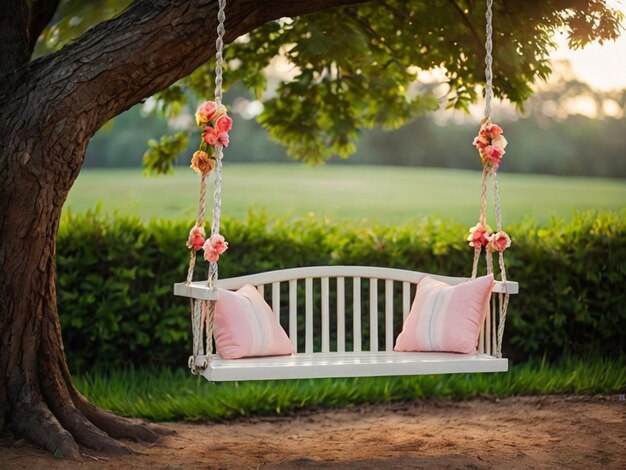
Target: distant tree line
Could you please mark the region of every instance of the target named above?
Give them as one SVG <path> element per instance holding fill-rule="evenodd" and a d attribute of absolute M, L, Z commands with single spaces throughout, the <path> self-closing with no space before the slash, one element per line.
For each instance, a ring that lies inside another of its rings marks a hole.
<path fill-rule="evenodd" d="M 626 90 L 610 94 L 597 92 L 578 82 L 563 82 L 535 95 L 526 104 L 526 113 L 523 117 L 499 120 L 510 143 L 501 168 L 509 172 L 626 178 L 626 122 L 623 118 L 626 107 Z M 346 160 L 334 157 L 331 163 L 437 167 L 474 169 L 478 167 L 477 155 L 471 144 L 478 125 L 468 119 L 459 124 L 449 119 L 443 123 L 429 115 L 425 115 L 395 131 L 364 130 L 358 142 L 356 154 Z M 91 140 L 85 163 L 85 167 L 141 167 L 147 142 L 171 131 L 165 118 L 151 114 L 145 115 L 138 106 L 118 117 Z M 235 162 L 290 162 L 283 147 L 269 140 L 265 131 L 252 119 L 245 119 L 235 114 L 235 131 L 231 133 L 231 142 L 226 159 Z M 566 102 L 574 98 L 591 98 L 588 102 L 595 103 L 595 119 L 579 114 L 568 114 L 564 109 Z M 197 136 L 192 134 L 188 150 L 178 156 L 176 166 L 186 166 L 189 157 L 197 145 Z M 608 117 L 604 112 L 606 100 L 611 102 L 613 113 Z"/>

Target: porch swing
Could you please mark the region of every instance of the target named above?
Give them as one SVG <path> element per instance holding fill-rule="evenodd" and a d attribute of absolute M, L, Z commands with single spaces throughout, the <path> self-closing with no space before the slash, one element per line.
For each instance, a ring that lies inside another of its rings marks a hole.
<path fill-rule="evenodd" d="M 193 374 L 200 374 L 211 381 L 231 381 L 411 375 L 429 374 L 508 371 L 508 361 L 501 352 L 509 295 L 518 293 L 518 283 L 507 280 L 503 253 L 510 244 L 509 236 L 503 231 L 497 173 L 506 143 L 500 127 L 491 123 L 492 77 L 492 0 L 486 1 L 486 73 L 485 110 L 479 133 L 474 142 L 483 163 L 479 222 L 471 229 L 467 239 L 474 252 L 471 278 L 453 277 L 401 269 L 365 266 L 324 266 L 302 267 L 265 272 L 218 280 L 218 259 L 229 246 L 220 233 L 222 166 L 223 150 L 228 144 L 228 132 L 233 125 L 222 103 L 222 82 L 225 0 L 219 0 L 216 56 L 215 101 L 206 103 L 198 109 L 197 121 L 205 130 L 200 150 L 194 153 L 191 165 L 201 176 L 197 217 L 187 242 L 191 254 L 186 282 L 174 284 L 174 294 L 190 298 L 194 350 L 188 364 Z M 207 238 L 204 232 L 208 179 L 214 173 L 214 187 L 211 232 Z M 201 249 L 209 264 L 208 281 L 192 281 L 197 255 Z M 491 181 L 497 231 L 493 234 L 486 222 L 487 194 Z M 478 264 L 484 250 L 487 275 L 478 277 Z M 496 256 L 501 280 L 494 281 L 494 260 Z M 398 335 L 400 317 L 403 325 Z"/>

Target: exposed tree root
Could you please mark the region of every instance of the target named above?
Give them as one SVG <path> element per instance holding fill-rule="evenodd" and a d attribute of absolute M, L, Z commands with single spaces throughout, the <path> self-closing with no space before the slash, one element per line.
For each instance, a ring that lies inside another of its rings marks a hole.
<path fill-rule="evenodd" d="M 162 435 L 173 434 L 167 428 L 117 416 L 107 411 L 100 409 L 87 401 L 74 386 L 62 354 L 62 349 L 53 347 L 60 342 L 60 330 L 54 327 L 45 330 L 41 347 L 42 353 L 31 355 L 31 362 L 37 364 L 33 369 L 39 373 L 33 374 L 15 374 L 11 386 L 7 388 L 9 401 L 14 404 L 7 423 L 13 432 L 52 453 L 57 457 L 82 461 L 81 449 L 90 449 L 98 454 L 96 458 L 104 456 L 122 456 L 136 453 L 117 439 L 128 438 L 138 442 L 155 443 Z M 95 458 L 90 451 L 89 458 Z"/>
<path fill-rule="evenodd" d="M 116 438 L 128 438 L 140 442 L 156 442 L 161 436 L 174 434 L 175 432 L 163 426 L 147 423 L 140 420 L 126 418 L 117 416 L 112 413 L 101 409 L 88 402 L 83 396 L 76 392 L 73 396 L 74 403 L 89 420 L 99 428 L 104 431 L 110 436 Z"/>
<path fill-rule="evenodd" d="M 32 442 L 41 446 L 46 450 L 58 457 L 73 460 L 81 461 L 82 459 L 77 443 L 69 432 L 63 428 L 57 419 L 50 411 L 42 401 L 36 404 L 30 403 L 26 406 L 18 404 L 15 408 L 10 420 L 10 428 L 17 434 Z"/>

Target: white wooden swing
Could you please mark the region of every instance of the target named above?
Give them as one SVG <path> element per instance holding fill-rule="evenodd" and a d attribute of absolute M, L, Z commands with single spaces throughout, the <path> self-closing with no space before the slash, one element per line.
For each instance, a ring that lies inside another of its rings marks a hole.
<path fill-rule="evenodd" d="M 227 381 L 411 375 L 472 372 L 502 372 L 508 370 L 508 359 L 502 358 L 501 351 L 509 295 L 518 293 L 518 283 L 507 281 L 502 250 L 489 250 L 485 244 L 474 244 L 473 279 L 477 274 L 479 259 L 484 246 L 488 272 L 493 273 L 493 254 L 497 252 L 501 281 L 495 282 L 480 333 L 475 355 L 444 352 L 397 352 L 393 350 L 399 319 L 406 320 L 417 285 L 426 275 L 454 286 L 469 278 L 441 276 L 400 269 L 360 266 L 323 266 L 286 269 L 218 280 L 217 260 L 210 263 L 208 281 L 192 282 L 197 251 L 192 248 L 187 280 L 174 286 L 174 294 L 190 298 L 193 329 L 193 354 L 188 362 L 192 373 L 202 375 L 210 381 Z M 272 308 L 275 316 L 287 333 L 296 353 L 292 355 L 233 359 L 225 359 L 213 351 L 213 322 L 218 294 L 217 288 L 235 290 L 247 284 L 253 284 Z M 487 182 L 492 179 L 497 231 L 503 234 L 496 172 L 497 168 L 481 151 L 483 166 L 480 217 L 479 225 L 486 228 Z M 492 89 L 492 0 L 487 0 L 486 29 L 486 100 L 484 125 L 489 124 Z M 223 147 L 218 144 L 215 148 L 215 187 L 211 235 L 219 236 Z M 225 0 L 219 0 L 215 104 L 221 106 Z M 204 225 L 208 172 L 202 174 L 196 228 Z M 304 312 L 299 311 L 299 300 L 303 290 Z M 303 339 L 299 342 L 298 334 L 303 331 Z"/>

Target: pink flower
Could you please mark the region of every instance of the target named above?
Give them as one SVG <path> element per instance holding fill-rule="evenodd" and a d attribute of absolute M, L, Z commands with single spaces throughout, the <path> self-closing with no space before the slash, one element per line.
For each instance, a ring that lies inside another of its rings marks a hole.
<path fill-rule="evenodd" d="M 218 261 L 219 257 L 219 253 L 215 250 L 211 248 L 207 249 L 206 247 L 204 250 L 204 259 L 210 263 L 214 263 Z"/>
<path fill-rule="evenodd" d="M 504 252 L 511 244 L 511 240 L 509 236 L 503 231 L 499 231 L 489 237 L 488 249 L 492 251 Z"/>
<path fill-rule="evenodd" d="M 502 128 L 496 124 L 492 124 L 488 121 L 481 125 L 478 136 L 474 139 L 473 144 L 479 153 L 484 166 L 497 169 L 505 152 L 505 148 L 507 145 L 507 141 L 503 134 Z"/>
<path fill-rule="evenodd" d="M 217 130 L 212 127 L 208 126 L 204 127 L 205 131 L 203 134 L 203 139 L 207 144 L 215 146 L 219 143 L 219 134 Z"/>
<path fill-rule="evenodd" d="M 205 235 L 203 227 L 194 226 L 190 231 L 188 239 L 186 246 L 190 249 L 194 249 L 194 251 L 200 250 L 203 246 L 205 242 Z"/>
<path fill-rule="evenodd" d="M 232 128 L 233 123 L 232 118 L 230 118 L 227 114 L 223 114 L 215 121 L 215 125 L 216 129 L 220 132 L 229 132 Z"/>
<path fill-rule="evenodd" d="M 226 114 L 227 112 L 226 106 L 225 106 L 222 104 L 221 104 L 217 107 L 217 111 L 214 119 L 216 120 L 216 119 L 222 115 Z"/>
<path fill-rule="evenodd" d="M 202 126 L 206 124 L 212 120 L 216 117 L 219 111 L 214 101 L 207 101 L 198 107 L 196 114 L 195 112 L 196 121 L 198 126 Z"/>
<path fill-rule="evenodd" d="M 505 154 L 504 150 L 506 147 L 508 142 L 507 142 L 506 138 L 502 135 L 498 135 L 497 137 L 493 138 L 490 145 L 502 151 L 502 154 Z"/>
<path fill-rule="evenodd" d="M 489 242 L 489 236 L 491 232 L 491 229 L 488 225 L 484 226 L 480 223 L 477 223 L 475 226 L 469 229 L 470 235 L 466 238 L 470 246 L 475 247 L 487 246 Z"/>
<path fill-rule="evenodd" d="M 492 124 L 490 125 L 485 127 L 486 132 L 487 132 L 491 139 L 493 139 L 501 135 L 503 132 L 502 128 L 496 124 Z"/>
<path fill-rule="evenodd" d="M 229 136 L 227 132 L 219 132 L 217 138 L 218 143 L 224 147 L 228 147 L 229 143 Z"/>
<path fill-rule="evenodd" d="M 217 251 L 218 254 L 223 254 L 228 248 L 228 244 L 225 240 L 223 236 L 219 234 L 214 234 L 216 235 L 211 236 L 209 240 L 209 242 L 213 248 Z"/>
<path fill-rule="evenodd" d="M 489 145 L 483 149 L 481 153 L 485 156 L 485 158 L 491 161 L 494 165 L 498 166 L 504 153 L 504 150 L 499 149 L 493 146 L 494 145 Z"/>
<path fill-rule="evenodd" d="M 489 143 L 488 139 L 480 135 L 474 138 L 473 144 L 479 151 L 485 148 Z"/>
<path fill-rule="evenodd" d="M 227 132 L 222 132 L 210 126 L 206 126 L 205 131 L 203 135 L 203 140 L 208 144 L 213 146 L 220 145 L 224 147 L 228 147 L 229 143 L 229 136 Z"/>
<path fill-rule="evenodd" d="M 209 262 L 217 262 L 220 255 L 224 253 L 228 248 L 228 244 L 225 240 L 223 236 L 219 234 L 215 234 L 205 241 L 203 248 L 204 252 L 204 258 Z"/>

